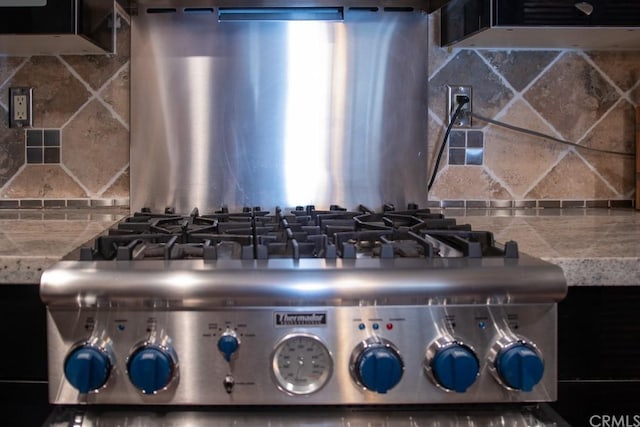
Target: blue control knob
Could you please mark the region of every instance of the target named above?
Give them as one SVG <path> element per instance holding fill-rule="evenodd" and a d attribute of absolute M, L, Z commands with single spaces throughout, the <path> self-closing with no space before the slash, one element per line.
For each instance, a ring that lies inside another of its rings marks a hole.
<path fill-rule="evenodd" d="M 502 350 L 498 355 L 495 364 L 498 373 L 505 384 L 511 388 L 528 392 L 532 390 L 535 385 L 539 383 L 542 378 L 544 371 L 544 362 L 534 348 L 527 344 L 519 343 Z"/>
<path fill-rule="evenodd" d="M 475 381 L 479 372 L 479 363 L 472 350 L 465 346 L 458 344 L 453 344 L 438 351 L 431 362 L 431 366 L 435 379 L 440 385 L 446 389 L 461 393 L 465 392 Z"/>
<path fill-rule="evenodd" d="M 366 348 L 356 362 L 356 370 L 358 378 L 362 384 L 368 389 L 380 393 L 385 393 L 399 383 L 403 373 L 403 364 L 399 355 L 391 349 L 382 345 L 377 345 Z"/>
<path fill-rule="evenodd" d="M 227 362 L 230 362 L 232 354 L 238 350 L 239 346 L 239 341 L 235 335 L 231 334 L 223 334 L 218 341 L 218 347 L 219 351 L 223 353 L 224 357 Z"/>
<path fill-rule="evenodd" d="M 128 363 L 128 374 L 131 382 L 145 394 L 153 394 L 165 388 L 172 379 L 175 367 L 175 363 L 170 354 L 166 351 L 156 347 L 147 346 L 141 348 L 132 355 Z"/>
<path fill-rule="evenodd" d="M 86 393 L 101 388 L 106 382 L 109 377 L 111 369 L 111 362 L 107 354 L 99 348 L 87 345 L 84 345 L 77 348 L 70 353 L 65 360 L 64 369 L 65 376 L 69 383 L 81 393 Z"/>

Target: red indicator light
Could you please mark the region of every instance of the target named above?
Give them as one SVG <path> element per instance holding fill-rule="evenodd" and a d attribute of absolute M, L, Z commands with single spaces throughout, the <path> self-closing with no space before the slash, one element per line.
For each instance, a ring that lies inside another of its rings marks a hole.
<path fill-rule="evenodd" d="M 386 325 L 386 329 L 389 330 L 393 329 L 393 324 L 391 323 L 387 323 Z"/>

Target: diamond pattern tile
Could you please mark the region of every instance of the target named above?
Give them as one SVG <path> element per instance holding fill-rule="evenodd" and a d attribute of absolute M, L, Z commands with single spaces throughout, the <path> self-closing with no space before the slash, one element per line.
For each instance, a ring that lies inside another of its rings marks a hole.
<path fill-rule="evenodd" d="M 9 77 L 13 73 L 17 67 L 25 61 L 25 58 L 21 57 L 16 57 L 0 56 L 0 84 L 1 86 Z"/>
<path fill-rule="evenodd" d="M 492 125 L 486 129 L 485 142 L 485 165 L 500 179 L 505 183 L 517 198 L 521 199 L 529 189 L 557 160 L 560 153 L 567 148 L 556 143 L 546 142 L 544 140 Z M 548 134 L 553 134 L 552 130 L 541 121 L 527 104 L 521 101 L 517 101 L 500 117 L 500 121 Z"/>
<path fill-rule="evenodd" d="M 603 70 L 606 75 L 610 77 L 617 86 L 622 90 L 626 92 L 634 86 L 640 81 L 640 52 L 634 51 L 595 51 L 591 52 L 587 52 L 587 54 L 599 68 Z"/>
<path fill-rule="evenodd" d="M 575 142 L 579 141 L 588 129 L 608 111 L 619 98 L 618 92 L 606 81 L 604 77 L 583 59 L 578 53 L 566 52 L 524 95 L 525 99 L 565 138 Z"/>
<path fill-rule="evenodd" d="M 108 184 L 114 176 L 120 172 L 129 162 L 129 155 L 128 132 L 99 101 L 94 100 L 81 111 L 69 124 L 63 131 L 62 142 L 62 162 L 87 189 L 94 193 L 100 192 L 102 188 Z"/>
<path fill-rule="evenodd" d="M 34 88 L 33 101 L 33 126 L 43 128 L 60 128 L 88 99 L 90 95 L 85 88 L 56 57 L 48 56 L 34 56 L 8 81 L 0 89 L 0 97 L 7 106 L 8 88 L 15 86 L 25 86 Z"/>
<path fill-rule="evenodd" d="M 430 195 L 430 199 L 442 200 L 455 199 L 484 200 L 484 199 L 503 200 L 513 199 L 512 195 L 499 183 L 488 174 L 483 167 L 471 166 L 447 166 L 438 176 L 432 189 Z"/>
<path fill-rule="evenodd" d="M 24 131 L 20 129 L 10 129 L 6 120 L 0 120 L 0 189 L 17 173 L 19 169 L 25 162 L 25 152 Z M 8 117 L 8 113 L 4 108 L 0 107 L 0 115 L 3 117 Z"/>
<path fill-rule="evenodd" d="M 525 198 L 530 199 L 609 199 L 618 197 L 616 193 L 577 155 L 570 152 L 527 194 Z"/>
<path fill-rule="evenodd" d="M 559 54 L 557 51 L 525 51 L 516 50 L 512 51 L 481 51 L 481 54 L 491 63 L 495 70 L 503 76 L 517 91 L 521 91 L 549 65 Z"/>
<path fill-rule="evenodd" d="M 496 115 L 509 101 L 513 96 L 513 92 L 505 86 L 499 76 L 490 69 L 474 51 L 463 50 L 458 53 L 442 68 L 432 77 L 429 83 L 429 103 L 432 110 L 444 121 L 446 106 L 447 84 L 466 85 L 471 85 L 473 89 L 474 104 L 476 111 L 491 117 Z"/>
<path fill-rule="evenodd" d="M 130 88 L 129 71 L 128 67 L 120 72 L 103 90 L 100 94 L 103 100 L 112 106 L 123 122 L 128 125 L 130 120 L 130 107 L 129 92 Z"/>
<path fill-rule="evenodd" d="M 87 196 L 83 189 L 58 165 L 26 165 L 9 185 L 0 192 L 0 197 L 5 198 L 85 198 Z"/>
<path fill-rule="evenodd" d="M 635 128 L 634 124 L 635 116 L 634 107 L 624 100 L 603 119 L 585 138 L 581 144 L 589 147 L 630 153 L 634 152 L 634 142 Z M 587 151 L 580 151 L 581 154 L 622 197 L 633 191 L 635 186 L 634 173 L 635 165 L 634 158 L 606 154 L 594 153 Z"/>
<path fill-rule="evenodd" d="M 107 198 L 111 198 L 115 199 L 128 198 L 130 190 L 130 175 L 128 167 L 116 180 L 100 197 Z"/>

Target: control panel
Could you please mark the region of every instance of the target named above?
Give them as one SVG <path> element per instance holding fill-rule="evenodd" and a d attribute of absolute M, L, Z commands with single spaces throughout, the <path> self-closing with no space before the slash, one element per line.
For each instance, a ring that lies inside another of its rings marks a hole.
<path fill-rule="evenodd" d="M 325 307 L 263 307 L 205 311 L 96 311 L 50 310 L 48 314 L 50 355 L 50 399 L 52 403 L 242 405 L 460 403 L 519 402 L 549 401 L 556 399 L 556 335 L 556 304 L 521 305 L 464 305 Z"/>

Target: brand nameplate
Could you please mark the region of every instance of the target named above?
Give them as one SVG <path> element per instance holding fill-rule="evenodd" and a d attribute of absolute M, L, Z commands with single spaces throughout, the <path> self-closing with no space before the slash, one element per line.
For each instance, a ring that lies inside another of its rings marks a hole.
<path fill-rule="evenodd" d="M 274 314 L 275 326 L 326 326 L 327 322 L 327 312 L 275 312 Z"/>

